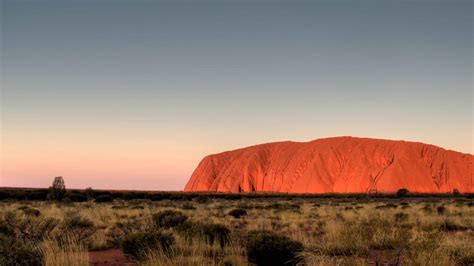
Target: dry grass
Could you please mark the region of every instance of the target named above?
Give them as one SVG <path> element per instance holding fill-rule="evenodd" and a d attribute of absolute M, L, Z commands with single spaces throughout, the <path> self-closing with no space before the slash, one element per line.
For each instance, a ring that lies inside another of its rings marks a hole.
<path fill-rule="evenodd" d="M 72 238 L 67 238 L 66 240 L 59 242 L 55 240 L 51 239 L 46 239 L 40 243 L 39 247 L 40 253 L 43 259 L 43 264 L 47 266 L 61 266 L 65 265 L 76 266 L 85 266 L 89 265 L 89 257 L 87 247 Z"/>
<path fill-rule="evenodd" d="M 187 239 L 173 229 L 165 229 L 166 232 L 173 234 L 175 242 L 170 250 L 149 249 L 139 263 L 146 265 L 248 265 L 245 244 L 245 233 L 251 230 L 258 229 L 269 230 L 302 242 L 306 250 L 300 254 L 305 265 L 363 265 L 374 262 L 398 262 L 408 265 L 468 265 L 474 263 L 474 208 L 450 199 L 440 199 L 436 202 L 417 199 L 401 204 L 399 199 L 372 202 L 360 200 L 310 199 L 279 200 L 275 199 L 263 200 L 243 199 L 239 200 L 211 200 L 205 203 L 172 201 L 166 200 L 155 202 L 149 201 L 117 202 L 105 204 L 76 203 L 68 204 L 58 204 L 47 202 L 0 202 L 0 213 L 15 212 L 20 219 L 31 219 L 17 209 L 21 206 L 28 205 L 41 211 L 40 217 L 49 217 L 63 221 L 66 216 L 73 212 L 93 222 L 97 230 L 87 241 L 80 243 L 71 239 L 62 243 L 57 239 L 61 232 L 59 226 L 54 229 L 50 238 L 45 239 L 38 245 L 45 265 L 88 265 L 87 250 L 118 248 L 119 240 L 130 231 L 140 231 L 149 230 L 152 214 L 164 210 L 177 210 L 188 216 L 188 221 L 199 222 L 211 222 L 225 225 L 232 231 L 230 244 L 222 248 L 215 243 L 211 244 L 204 239 Z M 238 219 L 228 215 L 229 211 L 235 208 L 247 209 L 247 214 Z M 438 206 L 444 206 L 438 210 Z"/>

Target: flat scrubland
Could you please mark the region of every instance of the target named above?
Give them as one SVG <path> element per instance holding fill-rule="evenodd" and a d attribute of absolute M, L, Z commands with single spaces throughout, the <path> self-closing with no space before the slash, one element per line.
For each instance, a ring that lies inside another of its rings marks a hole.
<path fill-rule="evenodd" d="M 89 265 L 92 261 L 94 252 L 113 251 L 124 256 L 120 264 L 157 265 L 474 265 L 474 204 L 471 196 L 443 197 L 374 197 L 367 196 L 349 197 L 319 197 L 275 196 L 247 197 L 234 196 L 216 197 L 205 195 L 186 197 L 174 197 L 126 200 L 122 198 L 92 199 L 77 203 L 69 199 L 61 201 L 4 199 L 0 204 L 0 265 Z"/>

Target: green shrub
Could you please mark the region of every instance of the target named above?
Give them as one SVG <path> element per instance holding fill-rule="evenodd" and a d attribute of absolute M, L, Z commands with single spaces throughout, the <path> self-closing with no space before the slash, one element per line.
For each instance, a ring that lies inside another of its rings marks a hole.
<path fill-rule="evenodd" d="M 167 251 L 171 247 L 174 242 L 174 238 L 171 234 L 167 234 L 156 232 L 137 232 L 125 236 L 121 243 L 121 248 L 124 253 L 131 255 L 136 258 L 139 259 L 143 258 L 144 255 L 151 250 L 156 249 L 161 249 Z"/>
<path fill-rule="evenodd" d="M 241 218 L 239 217 L 247 215 L 247 211 L 244 209 L 236 208 L 238 209 L 234 209 L 229 212 L 229 215 L 233 216 L 235 218 Z"/>
<path fill-rule="evenodd" d="M 152 219 L 155 226 L 161 228 L 170 228 L 178 226 L 186 221 L 188 217 L 182 213 L 178 211 L 170 210 L 166 210 L 154 214 L 152 215 Z"/>
<path fill-rule="evenodd" d="M 100 203 L 112 202 L 114 199 L 109 195 L 106 194 L 98 196 L 95 200 L 95 202 Z"/>
<path fill-rule="evenodd" d="M 209 244 L 213 245 L 216 240 L 222 248 L 229 242 L 230 238 L 230 230 L 226 226 L 219 224 L 210 223 L 194 222 L 187 221 L 176 227 L 176 231 L 180 233 L 186 237 L 202 237 L 206 239 L 209 243 Z"/>
<path fill-rule="evenodd" d="M 247 236 L 247 245 L 246 243 L 247 254 L 249 262 L 254 263 L 260 266 L 292 265 L 296 265 L 300 260 L 298 256 L 299 252 L 303 251 L 303 246 L 300 242 L 292 240 L 285 236 L 278 235 L 269 231 L 250 231 Z"/>

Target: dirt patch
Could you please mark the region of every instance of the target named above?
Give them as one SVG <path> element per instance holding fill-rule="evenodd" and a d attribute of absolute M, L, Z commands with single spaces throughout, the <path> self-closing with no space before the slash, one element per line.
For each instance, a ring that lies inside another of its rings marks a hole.
<path fill-rule="evenodd" d="M 394 250 L 379 251 L 373 250 L 369 252 L 369 255 L 367 259 L 367 264 L 370 265 L 376 265 L 393 266 L 400 265 L 403 257 L 403 254 L 400 253 Z"/>
<path fill-rule="evenodd" d="M 96 251 L 90 251 L 89 254 L 90 265 L 99 266 L 108 265 L 106 266 L 133 265 L 137 265 L 133 260 L 129 258 L 119 249 L 108 249 L 110 250 Z"/>

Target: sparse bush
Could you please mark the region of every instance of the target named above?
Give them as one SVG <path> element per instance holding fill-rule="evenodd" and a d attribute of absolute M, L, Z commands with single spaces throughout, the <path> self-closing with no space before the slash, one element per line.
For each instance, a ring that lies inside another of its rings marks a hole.
<path fill-rule="evenodd" d="M 445 207 L 442 205 L 437 207 L 437 211 L 438 215 L 444 215 L 446 212 L 446 207 Z"/>
<path fill-rule="evenodd" d="M 31 243 L 36 243 L 46 238 L 51 236 L 51 232 L 55 229 L 59 222 L 59 220 L 52 218 L 32 217 L 28 217 L 24 219 L 21 219 L 12 212 L 9 212 L 4 215 L 4 224 L 7 229 L 20 241 Z"/>
<path fill-rule="evenodd" d="M 303 246 L 300 242 L 292 240 L 285 236 L 278 235 L 269 231 L 250 231 L 247 236 L 247 242 L 246 246 L 247 250 L 247 254 L 249 262 L 254 263 L 260 266 L 293 265 L 297 265 L 300 259 L 297 254 L 303 250 Z"/>
<path fill-rule="evenodd" d="M 0 265 L 10 265 L 29 266 L 42 265 L 42 261 L 40 255 L 32 244 L 27 244 L 23 242 L 16 240 L 14 237 L 2 235 L 0 233 Z"/>
<path fill-rule="evenodd" d="M 247 211 L 244 209 L 236 208 L 238 209 L 234 209 L 229 212 L 229 215 L 233 216 L 235 218 L 241 218 L 239 217 L 247 215 Z"/>
<path fill-rule="evenodd" d="M 171 247 L 174 242 L 174 239 L 172 235 L 163 233 L 155 232 L 139 232 L 135 233 L 132 233 L 128 235 L 122 240 L 121 244 L 121 248 L 124 253 L 132 256 L 138 259 L 144 258 L 146 252 L 149 252 L 150 250 L 159 249 L 166 251 Z"/>
<path fill-rule="evenodd" d="M 440 229 L 447 232 L 452 231 L 463 231 L 468 229 L 468 228 L 458 223 L 453 220 L 449 219 L 445 219 L 441 225 Z"/>
<path fill-rule="evenodd" d="M 430 205 L 426 204 L 425 207 L 424 205 L 422 209 L 425 213 L 430 214 L 434 211 L 433 210 L 432 207 Z"/>
<path fill-rule="evenodd" d="M 119 247 L 120 245 L 121 240 L 127 235 L 143 231 L 145 226 L 140 220 L 136 219 L 129 219 L 122 222 L 118 222 L 111 228 L 107 232 L 107 244 L 113 247 Z"/>
<path fill-rule="evenodd" d="M 96 203 L 103 203 L 112 202 L 114 200 L 112 196 L 106 194 L 98 196 L 95 200 Z"/>
<path fill-rule="evenodd" d="M 97 230 L 97 229 L 92 221 L 84 217 L 77 215 L 73 214 L 71 215 L 67 215 L 64 220 L 60 228 L 63 233 L 63 237 L 72 237 L 79 242 L 84 240 L 88 238 L 94 234 Z"/>
<path fill-rule="evenodd" d="M 394 214 L 394 219 L 396 223 L 403 223 L 407 222 L 409 218 L 409 214 L 403 212 L 399 212 Z"/>
<path fill-rule="evenodd" d="M 37 217 L 40 216 L 41 213 L 40 210 L 33 208 L 32 208 L 28 206 L 24 206 L 17 208 L 22 211 L 25 215 Z"/>
<path fill-rule="evenodd" d="M 216 240 L 222 248 L 229 242 L 230 238 L 230 231 L 225 225 L 211 223 L 193 222 L 188 221 L 175 228 L 177 232 L 188 238 L 193 237 L 201 237 L 207 240 L 212 246 Z"/>
<path fill-rule="evenodd" d="M 152 215 L 152 219 L 155 226 L 161 228 L 170 228 L 178 226 L 186 221 L 188 217 L 182 213 L 178 211 L 170 210 L 166 210 L 154 214 Z"/>
<path fill-rule="evenodd" d="M 449 254 L 442 254 L 445 252 L 439 252 L 443 239 L 443 235 L 439 232 L 433 231 L 435 232 L 425 232 L 418 235 L 413 239 L 407 253 L 408 265 L 447 265 L 446 261 L 443 262 L 443 257 L 445 257 Z"/>

